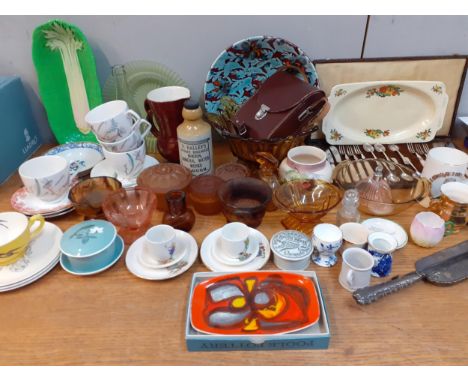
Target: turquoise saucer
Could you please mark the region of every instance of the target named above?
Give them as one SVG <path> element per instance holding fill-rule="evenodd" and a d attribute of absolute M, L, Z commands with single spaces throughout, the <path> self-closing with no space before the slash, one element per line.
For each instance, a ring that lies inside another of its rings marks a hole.
<path fill-rule="evenodd" d="M 122 238 L 117 235 L 115 241 L 115 246 L 113 255 L 109 258 L 105 257 L 101 262 L 83 263 L 78 266 L 70 262 L 69 257 L 61 253 L 60 258 L 60 263 L 63 269 L 67 272 L 76 275 L 80 276 L 84 276 L 93 275 L 104 271 L 114 265 L 120 258 L 123 253 L 124 249 L 124 243 Z"/>

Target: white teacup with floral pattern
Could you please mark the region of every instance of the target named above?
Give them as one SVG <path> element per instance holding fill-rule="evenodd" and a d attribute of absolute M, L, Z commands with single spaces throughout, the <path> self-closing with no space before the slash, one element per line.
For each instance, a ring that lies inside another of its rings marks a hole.
<path fill-rule="evenodd" d="M 144 237 L 144 248 L 146 255 L 153 258 L 161 263 L 166 263 L 172 260 L 174 255 L 176 252 L 176 231 L 172 226 L 162 224 L 150 228 L 146 233 Z"/>
<path fill-rule="evenodd" d="M 141 142 L 140 146 L 134 150 L 129 151 L 125 152 L 113 152 L 106 150 L 103 146 L 103 152 L 107 162 L 109 163 L 109 167 L 115 171 L 115 174 L 119 180 L 132 179 L 136 178 L 143 169 L 146 153 L 145 143 Z"/>
<path fill-rule="evenodd" d="M 242 258 L 247 251 L 249 247 L 249 239 L 250 229 L 246 224 L 238 222 L 234 222 L 225 225 L 221 230 L 220 241 L 220 246 L 224 256 L 234 259 L 238 259 Z"/>
<path fill-rule="evenodd" d="M 137 122 L 134 130 L 127 137 L 115 142 L 110 143 L 102 141 L 98 138 L 97 139 L 101 146 L 107 150 L 113 152 L 124 152 L 133 150 L 137 148 L 143 141 L 143 140 L 149 132 L 151 128 L 151 124 L 147 121 L 143 119 Z M 141 126 L 145 126 L 143 132 L 141 132 Z"/>
<path fill-rule="evenodd" d="M 63 199 L 68 193 L 70 186 L 70 177 L 68 169 L 69 165 L 66 159 L 57 155 L 36 157 L 24 162 L 18 169 L 19 174 L 24 185 L 29 193 L 46 202 L 54 202 Z"/>
<path fill-rule="evenodd" d="M 100 105 L 89 111 L 85 116 L 85 120 L 99 140 L 105 142 L 115 142 L 127 137 L 130 133 L 134 131 L 141 118 L 136 112 L 128 108 L 127 102 L 120 100 L 115 100 Z"/>

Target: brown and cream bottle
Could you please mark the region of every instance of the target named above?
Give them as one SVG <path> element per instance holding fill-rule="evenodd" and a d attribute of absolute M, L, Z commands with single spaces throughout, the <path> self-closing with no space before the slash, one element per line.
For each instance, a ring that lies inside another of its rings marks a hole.
<path fill-rule="evenodd" d="M 180 164 L 187 168 L 191 171 L 193 176 L 198 176 L 204 174 L 211 174 L 213 171 L 213 152 L 212 143 L 211 126 L 203 120 L 203 113 L 197 101 L 187 100 L 184 104 L 182 114 L 184 121 L 178 126 L 177 130 Z"/>

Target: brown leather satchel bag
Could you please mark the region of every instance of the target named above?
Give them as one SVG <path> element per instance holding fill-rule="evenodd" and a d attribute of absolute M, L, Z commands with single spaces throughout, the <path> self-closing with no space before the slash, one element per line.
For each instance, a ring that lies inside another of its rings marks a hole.
<path fill-rule="evenodd" d="M 300 79 L 289 71 L 283 70 L 276 73 L 266 80 L 253 96 L 245 103 L 241 107 L 233 118 L 233 123 L 237 130 L 239 135 L 246 138 L 263 139 L 281 138 L 293 135 L 302 134 L 312 130 L 315 124 L 321 121 L 329 110 L 328 99 L 323 91 Z"/>

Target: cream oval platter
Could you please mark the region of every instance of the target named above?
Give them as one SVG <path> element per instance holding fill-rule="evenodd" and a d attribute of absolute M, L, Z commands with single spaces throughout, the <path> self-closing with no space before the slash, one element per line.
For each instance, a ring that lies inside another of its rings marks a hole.
<path fill-rule="evenodd" d="M 336 85 L 332 88 L 329 98 L 331 108 L 323 123 L 323 131 L 329 144 L 336 145 L 375 143 L 385 144 L 426 142 L 431 141 L 442 126 L 448 102 L 448 97 L 444 83 L 435 81 L 377 81 Z"/>

